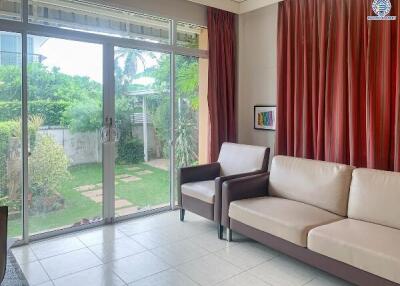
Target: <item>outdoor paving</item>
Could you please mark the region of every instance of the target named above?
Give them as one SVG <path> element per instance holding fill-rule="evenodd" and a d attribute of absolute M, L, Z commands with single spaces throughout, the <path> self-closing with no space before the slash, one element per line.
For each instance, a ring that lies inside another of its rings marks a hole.
<path fill-rule="evenodd" d="M 139 167 L 131 167 L 126 169 L 129 171 L 138 171 L 143 170 Z"/>
<path fill-rule="evenodd" d="M 122 179 L 120 180 L 126 183 L 133 182 L 141 180 L 141 178 L 134 176 L 130 176 Z"/>
<path fill-rule="evenodd" d="M 83 185 L 85 186 L 80 186 L 74 189 L 77 191 L 80 192 L 84 192 L 92 190 L 96 188 L 96 185 Z"/>
<path fill-rule="evenodd" d="M 156 159 L 145 163 L 146 164 L 152 167 L 166 171 L 169 171 L 169 160 L 167 159 Z"/>
<path fill-rule="evenodd" d="M 132 206 L 134 207 L 130 207 L 119 209 L 117 209 L 116 212 L 117 216 L 121 216 L 130 215 L 139 211 L 138 207 Z"/>
<path fill-rule="evenodd" d="M 149 170 L 144 170 L 142 171 L 136 172 L 136 175 L 146 175 L 153 174 L 153 172 Z"/>
<path fill-rule="evenodd" d="M 126 178 L 132 176 L 128 174 L 122 174 L 120 175 L 115 176 L 116 179 L 121 179 Z"/>
<path fill-rule="evenodd" d="M 90 197 L 91 200 L 97 203 L 102 203 L 103 201 L 103 197 L 102 196 L 99 196 L 95 197 Z"/>
<path fill-rule="evenodd" d="M 119 199 L 115 201 L 115 208 L 118 209 L 132 206 L 132 204 L 128 201 L 124 199 Z"/>
<path fill-rule="evenodd" d="M 79 192 L 86 197 L 90 199 L 96 203 L 103 203 L 103 186 L 102 182 L 97 184 L 87 185 L 80 186 L 73 189 Z M 119 184 L 119 181 L 126 183 L 128 183 L 142 180 L 143 179 L 137 176 L 143 176 L 153 174 L 153 171 L 149 170 L 144 170 L 139 167 L 131 167 L 126 169 L 129 171 L 135 172 L 135 175 L 126 174 L 122 174 L 115 176 L 116 180 L 115 184 Z M 116 211 L 117 215 L 122 216 L 130 214 L 137 212 L 140 209 L 127 200 L 116 197 L 115 206 Z M 161 159 L 162 160 L 154 160 L 146 163 L 147 165 L 164 170 L 168 170 L 168 165 L 165 160 Z M 162 207 L 167 204 L 163 204 L 155 207 Z"/>
<path fill-rule="evenodd" d="M 82 195 L 87 196 L 85 197 L 92 198 L 102 196 L 103 192 L 103 190 L 102 189 L 98 189 L 96 190 L 84 192 L 82 192 Z"/>

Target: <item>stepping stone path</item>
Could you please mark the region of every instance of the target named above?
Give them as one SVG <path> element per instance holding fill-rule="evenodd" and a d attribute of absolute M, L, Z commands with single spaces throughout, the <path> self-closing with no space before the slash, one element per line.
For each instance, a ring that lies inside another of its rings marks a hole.
<path fill-rule="evenodd" d="M 79 192 L 86 197 L 90 199 L 96 203 L 103 203 L 103 186 L 102 182 L 97 184 L 87 185 L 80 186 L 73 189 Z M 121 174 L 114 177 L 118 180 L 114 183 L 118 185 L 119 181 L 127 183 L 134 182 L 142 180 L 143 179 L 137 176 L 143 176 L 153 174 L 153 171 L 148 170 L 144 170 L 139 167 L 130 167 L 125 169 L 132 172 L 135 172 L 135 175 L 125 174 Z M 127 200 L 116 197 L 115 204 L 116 214 L 119 216 L 123 216 L 135 213 L 140 209 Z M 168 205 L 168 204 L 162 205 L 158 206 L 160 207 Z"/>
<path fill-rule="evenodd" d="M 82 194 L 87 197 L 89 198 L 101 196 L 103 195 L 103 191 L 102 189 L 98 189 L 96 190 L 84 192 Z"/>
<path fill-rule="evenodd" d="M 84 192 L 92 190 L 96 188 L 96 185 L 83 185 L 85 186 L 81 186 L 74 189 L 79 192 Z"/>
<path fill-rule="evenodd" d="M 139 167 L 129 167 L 131 168 L 127 168 L 127 170 L 132 171 L 139 171 L 142 169 Z"/>
<path fill-rule="evenodd" d="M 138 207 L 136 207 L 132 206 L 134 207 L 129 207 L 116 210 L 116 212 L 117 216 L 121 216 L 130 215 L 135 213 L 139 211 Z"/>
<path fill-rule="evenodd" d="M 132 206 L 132 204 L 128 201 L 124 199 L 119 199 L 115 201 L 115 208 L 118 209 L 119 209 Z"/>
<path fill-rule="evenodd" d="M 126 183 L 137 181 L 141 180 L 141 178 L 134 176 L 130 176 L 122 179 L 120 180 Z"/>
<path fill-rule="evenodd" d="M 136 172 L 136 175 L 144 175 L 153 174 L 153 172 L 149 170 L 142 170 L 144 171 Z"/>
<path fill-rule="evenodd" d="M 90 199 L 97 203 L 102 203 L 103 201 L 103 197 L 102 196 L 99 196 L 95 197 L 91 197 Z"/>
<path fill-rule="evenodd" d="M 120 175 L 115 176 L 116 179 L 121 179 L 126 178 L 132 176 L 128 174 L 122 174 Z"/>

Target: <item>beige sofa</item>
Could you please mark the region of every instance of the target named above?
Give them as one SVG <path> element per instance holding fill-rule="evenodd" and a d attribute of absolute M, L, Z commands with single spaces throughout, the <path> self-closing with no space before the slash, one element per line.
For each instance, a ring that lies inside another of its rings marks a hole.
<path fill-rule="evenodd" d="M 228 239 L 231 239 L 231 229 L 303 261 L 355 284 L 365 286 L 400 285 L 400 173 L 387 172 L 367 169 L 355 169 L 351 166 L 282 156 L 277 156 L 273 160 L 270 174 L 266 174 L 237 179 L 224 183 L 222 193 L 222 224 L 228 228 Z"/>

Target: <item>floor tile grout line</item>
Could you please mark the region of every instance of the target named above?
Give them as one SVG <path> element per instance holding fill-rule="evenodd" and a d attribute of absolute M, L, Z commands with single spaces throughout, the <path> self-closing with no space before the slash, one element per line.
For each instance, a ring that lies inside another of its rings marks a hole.
<path fill-rule="evenodd" d="M 50 279 L 53 283 L 54 285 L 54 281 L 67 277 L 73 275 L 86 271 L 99 267 L 104 265 L 105 264 L 100 264 L 98 265 L 89 267 L 89 268 L 82 269 L 78 271 L 71 273 L 66 274 L 59 277 L 55 278 L 54 279 L 50 277 Z"/>
<path fill-rule="evenodd" d="M 63 255 L 72 253 L 73 252 L 74 252 L 87 248 L 87 246 L 83 246 L 85 247 L 81 247 L 76 249 L 61 253 L 47 257 L 42 258 L 38 258 L 37 262 L 38 261 L 46 260 L 48 259 Z"/>
<path fill-rule="evenodd" d="M 49 274 L 45 268 L 42 264 L 40 260 L 38 260 L 38 262 L 40 265 L 42 269 L 45 273 L 47 276 L 49 280 L 42 283 L 42 284 L 49 281 L 53 281 L 52 280 Z"/>
<path fill-rule="evenodd" d="M 184 264 L 179 265 L 173 268 L 177 271 L 182 274 L 183 274 L 191 280 L 197 284 L 201 285 L 202 284 L 198 283 L 192 279 L 187 275 L 178 269 L 177 267 L 181 266 L 187 263 L 182 263 Z M 232 266 L 238 269 L 241 272 L 237 273 L 238 275 L 244 273 L 245 271 L 234 265 L 228 262 L 228 265 L 229 263 L 231 267 Z M 192 262 L 198 259 L 203 258 L 206 256 L 211 255 L 213 255 L 218 258 L 223 259 L 214 254 L 215 253 L 210 253 L 210 254 L 200 257 L 191 261 Z M 236 275 L 236 274 L 228 278 L 218 282 L 210 286 L 216 285 L 228 279 L 230 279 Z"/>

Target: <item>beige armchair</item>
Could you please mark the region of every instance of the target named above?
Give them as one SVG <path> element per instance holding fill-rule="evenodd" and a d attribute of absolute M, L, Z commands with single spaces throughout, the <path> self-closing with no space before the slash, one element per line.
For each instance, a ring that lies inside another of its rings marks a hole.
<path fill-rule="evenodd" d="M 223 235 L 223 227 L 221 223 L 222 191 L 222 186 L 225 181 L 242 177 L 254 175 L 267 172 L 269 160 L 270 148 L 229 143 L 224 143 L 221 148 L 218 161 L 210 164 L 185 168 L 181 168 L 178 173 L 178 201 L 180 208 L 180 220 L 184 222 L 185 210 L 190 211 L 215 222 L 218 224 L 218 236 L 221 240 Z"/>

